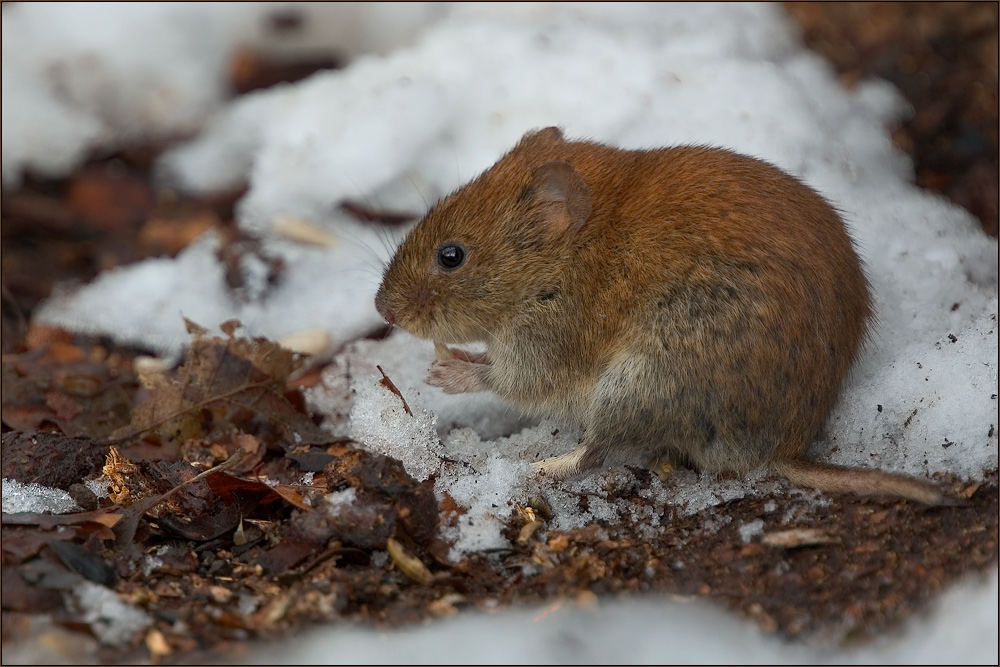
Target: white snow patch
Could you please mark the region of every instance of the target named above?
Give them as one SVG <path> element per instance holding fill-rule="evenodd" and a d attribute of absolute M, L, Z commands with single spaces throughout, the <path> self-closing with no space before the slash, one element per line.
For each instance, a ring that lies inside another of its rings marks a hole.
<path fill-rule="evenodd" d="M 441 464 L 441 449 L 435 426 L 436 417 L 430 412 L 418 409 L 412 415 L 407 413 L 400 398 L 381 385 L 381 376 L 372 375 L 356 384 L 357 398 L 350 416 L 351 437 L 372 451 L 397 458 L 401 461 L 409 474 L 419 480 L 427 479 Z"/>
<path fill-rule="evenodd" d="M 356 502 L 356 489 L 353 487 L 343 490 L 325 494 L 325 500 L 328 506 L 328 510 L 335 514 L 341 510 L 349 507 Z"/>
<path fill-rule="evenodd" d="M 162 559 L 156 556 L 150 554 L 146 554 L 141 561 L 141 568 L 144 577 L 149 577 L 154 572 L 162 568 L 164 563 Z"/>
<path fill-rule="evenodd" d="M 756 519 L 739 526 L 738 531 L 744 543 L 749 542 L 755 537 L 763 533 L 763 519 Z"/>
<path fill-rule="evenodd" d="M 25 484 L 13 479 L 2 478 L 2 505 L 4 513 L 42 513 L 63 514 L 82 510 L 66 491 L 33 483 Z"/>
<path fill-rule="evenodd" d="M 245 2 L 219 3 L 132 3 L 124 5 L 38 2 L 4 6 L 2 21 L 3 116 L 2 174 L 4 187 L 16 186 L 26 168 L 53 177 L 68 173 L 93 149 L 114 149 L 132 142 L 164 139 L 193 133 L 222 108 L 230 93 L 227 87 L 227 67 L 236 50 L 242 46 L 269 56 L 290 58 L 300 55 L 339 55 L 349 59 L 369 52 L 380 53 L 408 42 L 448 11 L 436 3 L 379 4 L 375 3 Z M 275 14 L 299 16 L 299 29 L 279 31 L 269 27 Z"/>
<path fill-rule="evenodd" d="M 109 478 L 102 476 L 92 480 L 85 480 L 84 484 L 88 489 L 92 493 L 98 498 L 103 498 L 108 496 L 111 483 Z"/>
<path fill-rule="evenodd" d="M 339 662 L 399 664 L 403 655 L 408 664 L 481 663 L 487 646 L 490 661 L 500 664 L 788 664 L 996 664 L 998 652 L 996 641 L 998 578 L 996 571 L 986 577 L 972 576 L 942 595 L 928 612 L 914 616 L 898 631 L 864 646 L 847 648 L 787 642 L 729 614 L 707 601 L 636 595 L 627 599 L 601 600 L 597 608 L 584 608 L 567 601 L 499 613 L 468 612 L 418 628 L 407 628 L 390 632 L 334 626 L 313 630 L 295 639 L 260 645 L 249 652 L 244 664 L 321 662 L 336 654 Z"/>
<path fill-rule="evenodd" d="M 72 590 L 83 611 L 82 620 L 89 624 L 102 643 L 110 645 L 121 645 L 131 642 L 135 635 L 150 625 L 153 621 L 144 611 L 122 601 L 114 591 L 91 582 L 83 581 Z"/>

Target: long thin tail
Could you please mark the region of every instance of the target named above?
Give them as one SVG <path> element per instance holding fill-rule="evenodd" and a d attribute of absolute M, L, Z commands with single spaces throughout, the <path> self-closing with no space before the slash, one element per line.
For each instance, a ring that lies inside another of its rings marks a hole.
<path fill-rule="evenodd" d="M 930 482 L 903 475 L 872 469 L 851 468 L 811 462 L 799 459 L 784 459 L 773 465 L 774 470 L 796 485 L 834 492 L 847 491 L 865 494 L 894 495 L 930 505 L 950 504 L 948 499 Z"/>

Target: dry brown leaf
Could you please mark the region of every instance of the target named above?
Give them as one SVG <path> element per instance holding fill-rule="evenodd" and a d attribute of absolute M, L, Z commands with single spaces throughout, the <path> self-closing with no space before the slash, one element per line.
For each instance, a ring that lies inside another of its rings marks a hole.
<path fill-rule="evenodd" d="M 195 334 L 184 363 L 176 371 L 146 378 L 150 385 L 143 401 L 133 411 L 130 425 L 117 430 L 111 437 L 119 442 L 151 431 L 166 441 L 213 441 L 230 438 L 234 430 L 239 431 L 244 422 L 266 420 L 277 427 L 284 441 L 305 444 L 326 443 L 330 437 L 315 425 L 310 418 L 289 400 L 286 390 L 287 379 L 302 364 L 297 354 L 263 338 L 248 339 L 233 337 L 240 323 L 232 319 L 222 325 L 226 338 L 207 336 L 204 328 L 188 320 L 188 329 Z"/>

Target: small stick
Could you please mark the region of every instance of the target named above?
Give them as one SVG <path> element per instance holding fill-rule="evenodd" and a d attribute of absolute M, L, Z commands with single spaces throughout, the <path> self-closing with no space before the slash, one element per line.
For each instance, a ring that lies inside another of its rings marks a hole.
<path fill-rule="evenodd" d="M 384 371 L 379 364 L 376 368 L 382 373 L 383 378 L 380 382 L 382 386 L 386 388 L 401 399 L 405 412 L 412 417 L 413 414 L 405 399 L 401 393 Z"/>

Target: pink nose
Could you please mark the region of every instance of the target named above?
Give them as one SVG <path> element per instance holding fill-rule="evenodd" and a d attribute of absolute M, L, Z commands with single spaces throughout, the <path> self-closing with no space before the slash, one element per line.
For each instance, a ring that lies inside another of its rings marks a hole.
<path fill-rule="evenodd" d="M 387 323 L 391 325 L 395 324 L 396 319 L 394 314 L 391 309 L 387 306 L 384 292 L 381 285 L 374 299 L 374 305 L 379 314 L 385 319 Z"/>

